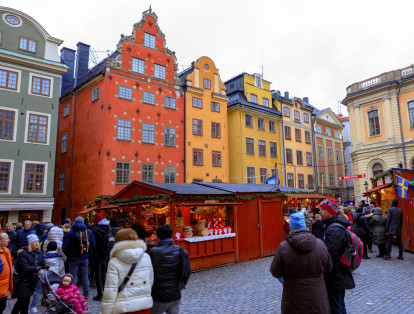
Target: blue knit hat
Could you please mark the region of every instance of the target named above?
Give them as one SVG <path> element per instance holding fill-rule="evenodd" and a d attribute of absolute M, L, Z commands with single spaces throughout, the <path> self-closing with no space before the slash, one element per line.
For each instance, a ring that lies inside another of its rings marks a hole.
<path fill-rule="evenodd" d="M 291 231 L 293 229 L 306 229 L 306 227 L 305 218 L 303 214 L 299 213 L 295 213 L 291 215 L 289 221 Z"/>

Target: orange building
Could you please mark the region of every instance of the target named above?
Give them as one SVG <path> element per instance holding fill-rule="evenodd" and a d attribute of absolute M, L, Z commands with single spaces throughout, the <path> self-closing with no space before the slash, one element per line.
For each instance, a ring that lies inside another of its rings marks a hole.
<path fill-rule="evenodd" d="M 208 57 L 205 56 L 200 58 L 184 71 L 180 75 L 185 92 L 185 126 L 186 130 L 185 141 L 185 182 L 200 181 L 215 181 L 229 182 L 229 164 L 228 141 L 227 108 L 227 103 L 228 99 L 225 86 L 221 80 L 217 69 L 213 61 Z"/>
<path fill-rule="evenodd" d="M 156 14 L 150 9 L 144 12 L 141 21 L 134 24 L 132 36 L 121 35 L 116 51 L 106 59 L 88 71 L 89 46 L 79 43 L 77 56 L 75 82 L 71 82 L 70 74 L 62 79 L 63 95 L 60 99 L 57 158 L 55 180 L 55 208 L 53 218 L 55 223 L 66 217 L 75 218 L 87 203 L 102 195 L 114 195 L 133 180 L 145 182 L 184 182 L 184 100 L 176 70 L 177 66 L 175 53 L 166 47 L 165 36 L 158 26 Z M 65 48 L 62 52 L 62 61 L 66 64 L 73 65 L 75 51 Z"/>

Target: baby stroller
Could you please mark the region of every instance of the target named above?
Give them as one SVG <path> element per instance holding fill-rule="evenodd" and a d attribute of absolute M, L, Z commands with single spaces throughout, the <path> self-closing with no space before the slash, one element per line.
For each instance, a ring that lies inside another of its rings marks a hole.
<path fill-rule="evenodd" d="M 42 287 L 43 296 L 47 305 L 47 312 L 45 313 L 52 314 L 76 314 L 76 312 L 72 310 L 72 305 L 67 305 L 64 301 L 60 299 L 58 295 L 54 292 L 58 287 L 61 282 L 61 277 L 52 271 L 47 271 L 40 279 Z"/>

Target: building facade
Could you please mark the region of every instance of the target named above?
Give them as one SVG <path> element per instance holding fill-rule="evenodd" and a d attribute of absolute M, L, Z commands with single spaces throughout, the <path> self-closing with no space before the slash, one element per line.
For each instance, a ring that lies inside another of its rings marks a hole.
<path fill-rule="evenodd" d="M 0 223 L 3 228 L 5 222 L 22 222 L 28 219 L 35 220 L 51 221 L 51 215 L 54 203 L 53 193 L 58 109 L 61 75 L 67 71 L 67 67 L 61 64 L 58 54 L 58 47 L 63 41 L 49 35 L 45 29 L 33 18 L 22 12 L 10 8 L 0 7 Z"/>
<path fill-rule="evenodd" d="M 343 116 L 340 114 L 336 115 L 337 119 L 341 122 L 344 128 L 342 130 L 342 136 L 343 142 L 342 140 L 343 146 L 345 167 L 344 172 L 345 176 L 353 175 L 352 165 L 351 150 L 351 134 L 349 124 L 349 118 Z M 347 192 L 347 197 L 346 195 L 345 201 L 353 201 L 355 198 L 354 187 L 353 180 L 345 180 L 345 184 Z"/>
<path fill-rule="evenodd" d="M 141 20 L 133 26 L 132 36 L 121 35 L 116 52 L 88 71 L 89 47 L 79 42 L 76 55 L 75 81 L 71 83 L 71 76 L 64 77 L 64 84 L 70 88 L 63 91 L 60 101 L 57 164 L 55 190 L 56 196 L 56 211 L 53 219 L 58 222 L 63 217 L 75 217 L 89 202 L 102 195 L 114 195 L 133 180 L 145 182 L 184 182 L 184 100 L 178 76 L 175 53 L 166 47 L 165 36 L 158 26 L 156 14 L 150 9 L 143 13 Z M 75 51 L 66 48 L 62 53 L 63 62 L 72 65 L 75 58 Z"/>
<path fill-rule="evenodd" d="M 275 169 L 278 169 L 277 174 L 282 174 L 282 155 L 281 144 L 282 140 L 280 126 L 281 115 L 279 110 L 272 104 L 272 95 L 270 89 L 270 82 L 263 79 L 260 74 L 252 74 L 243 73 L 225 82 L 227 93 L 229 99 L 227 107 L 228 117 L 229 155 L 229 164 L 230 182 L 235 183 L 249 183 L 254 184 L 259 183 L 263 184 L 266 183 L 267 178 L 276 174 Z M 283 176 L 278 175 L 281 185 L 283 185 Z"/>
<path fill-rule="evenodd" d="M 369 182 L 369 178 L 373 178 L 390 168 L 397 168 L 414 169 L 414 71 L 413 66 L 384 73 L 369 79 L 347 86 L 347 95 L 343 102 L 348 110 L 351 135 L 352 165 L 354 174 L 366 174 L 367 179 L 354 180 L 354 187 L 356 200 L 360 200 L 368 185 L 364 186 L 365 181 Z"/>
<path fill-rule="evenodd" d="M 228 99 L 225 86 L 221 80 L 217 69 L 213 61 L 208 57 L 203 56 L 196 61 L 187 69 L 180 74 L 185 95 L 185 143 L 184 147 L 185 153 L 185 182 L 202 181 L 214 181 L 229 182 L 228 128 L 227 121 L 227 103 Z"/>

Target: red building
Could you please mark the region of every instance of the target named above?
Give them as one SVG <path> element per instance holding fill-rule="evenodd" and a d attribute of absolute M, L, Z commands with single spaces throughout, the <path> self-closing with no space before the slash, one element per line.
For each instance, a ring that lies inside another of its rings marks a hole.
<path fill-rule="evenodd" d="M 88 202 L 102 195 L 114 195 L 132 181 L 137 180 L 144 182 L 184 182 L 184 100 L 176 70 L 177 66 L 175 53 L 166 47 L 165 36 L 158 26 L 156 14 L 150 9 L 143 13 L 142 20 L 134 25 L 132 36 L 121 35 L 116 52 L 88 71 L 89 46 L 79 42 L 76 57 L 76 68 L 74 76 L 75 51 L 66 48 L 62 49 L 62 61 L 72 69 L 62 80 L 62 95 L 60 99 L 56 171 L 55 178 L 55 208 L 52 221 L 57 222 L 66 217 L 75 218 Z"/>

